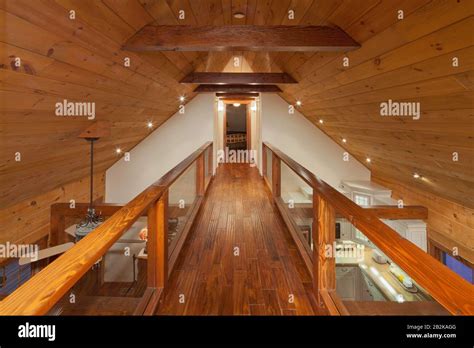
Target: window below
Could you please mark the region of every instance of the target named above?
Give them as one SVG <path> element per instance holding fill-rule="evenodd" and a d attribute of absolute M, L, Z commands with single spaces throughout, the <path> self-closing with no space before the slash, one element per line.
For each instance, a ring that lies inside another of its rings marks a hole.
<path fill-rule="evenodd" d="M 370 205 L 370 198 L 372 198 L 368 195 L 365 195 L 357 193 L 354 193 L 354 202 L 359 205 Z"/>
<path fill-rule="evenodd" d="M 473 284 L 473 274 L 474 270 L 473 269 L 462 262 L 451 256 L 445 252 L 442 252 L 442 260 L 445 265 L 470 283 Z"/>

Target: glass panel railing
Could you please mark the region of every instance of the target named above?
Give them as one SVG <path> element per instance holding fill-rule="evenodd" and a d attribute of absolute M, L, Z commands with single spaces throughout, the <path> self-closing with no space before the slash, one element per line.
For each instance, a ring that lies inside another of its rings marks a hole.
<path fill-rule="evenodd" d="M 180 237 L 196 203 L 197 195 L 197 166 L 195 161 L 169 188 L 168 209 L 168 232 L 169 250 L 168 255 L 171 255 Z"/>
<path fill-rule="evenodd" d="M 303 243 L 310 256 L 312 255 L 313 244 L 312 237 L 312 232 L 314 215 L 313 206 L 313 189 L 303 180 L 289 167 L 285 163 L 281 162 L 281 201 L 285 210 L 286 210 L 295 228 L 299 238 Z"/>
<path fill-rule="evenodd" d="M 379 314 L 384 315 L 448 315 L 449 313 L 430 296 L 427 291 L 414 281 L 409 275 L 390 259 L 370 240 L 347 219 L 338 217 L 336 221 L 336 241 L 334 253 L 336 260 L 336 293 L 350 314 L 369 315 Z"/>
<path fill-rule="evenodd" d="M 89 210 L 89 203 L 75 203 L 75 207 L 67 203 L 58 203 L 51 206 L 51 231 L 47 247 L 40 249 L 36 255 L 20 258 L 19 262 L 1 263 L 0 266 L 5 266 L 0 283 L 1 296 L 0 311 L 2 315 L 39 315 L 43 314 L 58 315 L 110 315 L 153 314 L 161 292 L 170 269 L 165 259 L 172 254 L 166 253 L 167 245 L 171 253 L 178 240 L 181 246 L 189 228 L 204 194 L 206 173 L 212 177 L 212 143 L 206 143 L 125 205 L 109 203 L 97 204 L 95 208 L 100 217 L 88 214 L 87 224 L 78 227 L 77 223 L 85 218 Z M 12 274 L 18 274 L 19 281 L 6 284 Z M 173 255 L 174 261 L 182 248 L 177 248 Z M 206 169 L 203 162 L 206 150 L 208 160 Z M 168 228 L 170 232 L 168 241 L 163 233 Z"/>
<path fill-rule="evenodd" d="M 74 285 L 51 309 L 47 314 L 52 315 L 133 315 L 144 294 L 147 287 L 147 257 L 146 236 L 142 233 L 147 226 L 147 217 L 140 217 L 104 254 Z M 68 228 L 68 233 L 73 233 L 74 226 Z"/>

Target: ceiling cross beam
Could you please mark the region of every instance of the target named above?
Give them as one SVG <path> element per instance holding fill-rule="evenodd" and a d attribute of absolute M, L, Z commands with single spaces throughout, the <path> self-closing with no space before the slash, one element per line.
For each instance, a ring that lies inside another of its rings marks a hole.
<path fill-rule="evenodd" d="M 184 77 L 179 83 L 192 84 L 263 84 L 295 84 L 298 82 L 287 73 L 249 73 L 203 72 L 193 72 Z"/>
<path fill-rule="evenodd" d="M 283 91 L 276 85 L 232 85 L 210 84 L 200 84 L 193 92 L 200 93 L 209 92 L 216 93 L 214 92 L 223 93 L 233 93 L 237 94 L 246 93 L 254 93 L 258 92 L 263 93 L 278 93 Z"/>
<path fill-rule="evenodd" d="M 285 26 L 281 25 L 271 26 L 243 25 L 221 26 L 177 25 L 147 25 L 140 30 L 126 42 L 123 48 L 127 50 L 140 52 L 145 51 L 252 51 L 291 52 L 340 51 L 345 52 L 359 48 L 359 44 L 341 29 L 337 27 L 304 25 L 298 26 Z"/>

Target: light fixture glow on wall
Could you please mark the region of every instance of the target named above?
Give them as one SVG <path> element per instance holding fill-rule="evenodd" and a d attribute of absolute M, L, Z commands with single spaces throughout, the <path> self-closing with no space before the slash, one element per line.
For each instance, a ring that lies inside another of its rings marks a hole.
<path fill-rule="evenodd" d="M 344 143 L 348 142 L 347 141 L 346 138 L 343 138 L 342 141 Z"/>
<path fill-rule="evenodd" d="M 321 118 L 319 121 L 320 124 L 323 124 L 324 122 Z"/>
<path fill-rule="evenodd" d="M 245 14 L 242 12 L 235 12 L 233 15 L 233 17 L 237 19 L 241 19 L 245 18 Z"/>
<path fill-rule="evenodd" d="M 153 124 L 150 120 L 147 124 L 147 126 L 149 129 L 153 128 Z"/>
<path fill-rule="evenodd" d="M 123 151 L 119 148 L 116 148 L 116 153 L 119 154 Z"/>
<path fill-rule="evenodd" d="M 414 173 L 413 176 L 416 180 L 417 179 L 421 177 L 418 173 Z"/>
<path fill-rule="evenodd" d="M 224 103 L 222 101 L 218 101 L 218 111 L 224 111 Z"/>
<path fill-rule="evenodd" d="M 297 100 L 296 103 L 297 106 L 301 106 L 302 104 L 303 103 L 299 100 Z"/>
<path fill-rule="evenodd" d="M 236 107 L 240 107 L 241 104 L 239 103 L 233 103 L 233 106 Z"/>
<path fill-rule="evenodd" d="M 370 158 L 366 158 L 366 161 L 367 163 L 371 163 L 371 159 Z"/>
<path fill-rule="evenodd" d="M 184 102 L 186 98 L 184 97 L 186 96 L 180 96 L 179 100 L 181 101 L 179 102 Z"/>

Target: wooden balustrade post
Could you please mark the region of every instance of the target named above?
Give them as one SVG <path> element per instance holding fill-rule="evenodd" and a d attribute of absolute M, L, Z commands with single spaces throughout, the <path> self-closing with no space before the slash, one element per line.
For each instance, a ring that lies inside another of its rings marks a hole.
<path fill-rule="evenodd" d="M 335 252 L 334 248 L 335 236 L 335 209 L 328 202 L 315 192 L 313 192 L 313 210 L 314 214 L 312 234 L 313 236 L 313 286 L 316 300 L 319 306 L 324 305 L 320 294 L 320 290 L 330 291 L 335 290 L 336 285 Z"/>
<path fill-rule="evenodd" d="M 53 206 L 51 207 L 50 222 L 50 231 L 48 241 L 48 247 L 59 245 L 63 242 L 63 237 L 65 229 L 65 216 Z"/>
<path fill-rule="evenodd" d="M 281 161 L 279 157 L 277 156 L 272 152 L 272 189 L 273 197 L 280 197 L 281 195 Z"/>
<path fill-rule="evenodd" d="M 168 278 L 168 189 L 162 195 L 159 200 L 152 204 L 148 211 L 148 230 L 147 253 L 148 257 L 147 268 L 147 283 L 148 287 L 159 288 L 164 288 Z"/>
<path fill-rule="evenodd" d="M 205 192 L 205 179 L 206 175 L 205 171 L 204 154 L 203 152 L 198 158 L 196 161 L 196 194 L 199 198 L 199 196 L 203 196 Z"/>

